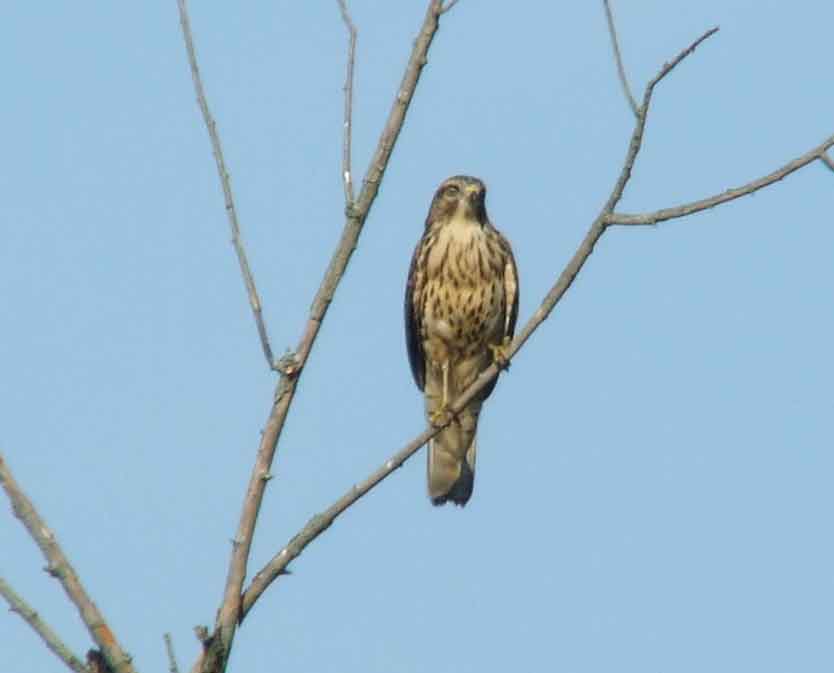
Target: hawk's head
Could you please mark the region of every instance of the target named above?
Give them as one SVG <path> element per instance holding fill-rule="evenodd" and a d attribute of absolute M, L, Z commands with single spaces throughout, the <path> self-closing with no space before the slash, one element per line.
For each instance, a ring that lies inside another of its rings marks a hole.
<path fill-rule="evenodd" d="M 486 188 L 483 182 L 477 178 L 469 176 L 453 176 L 443 181 L 435 193 L 426 223 L 427 227 L 432 223 L 439 222 L 444 223 L 456 218 L 462 218 L 475 221 L 482 226 L 486 224 L 488 220 L 485 207 Z"/>

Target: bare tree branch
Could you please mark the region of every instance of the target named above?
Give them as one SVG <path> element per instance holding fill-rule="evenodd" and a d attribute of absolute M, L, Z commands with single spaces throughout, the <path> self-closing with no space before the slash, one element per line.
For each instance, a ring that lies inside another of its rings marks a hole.
<path fill-rule="evenodd" d="M 83 587 L 77 574 L 59 545 L 55 536 L 37 512 L 31 502 L 19 487 L 2 456 L 0 456 L 0 482 L 10 501 L 15 515 L 23 524 L 40 549 L 48 563 L 47 570 L 50 575 L 58 579 L 67 595 L 76 607 L 94 642 L 98 645 L 110 668 L 116 673 L 134 673 L 130 657 L 122 649 L 104 618 Z"/>
<path fill-rule="evenodd" d="M 261 303 L 243 244 L 233 196 L 229 174 L 226 167 L 222 148 L 215 121 L 210 111 L 203 86 L 199 69 L 185 0 L 177 0 L 182 30 L 198 104 L 211 141 L 213 154 L 224 195 L 225 207 L 232 235 L 232 243 L 236 253 L 265 358 L 270 369 L 276 369 L 265 323 L 263 317 Z"/>
<path fill-rule="evenodd" d="M 60 638 L 43 620 L 35 610 L 27 604 L 25 600 L 15 592 L 5 580 L 0 577 L 0 594 L 8 603 L 11 611 L 17 613 L 41 638 L 47 647 L 51 651 L 70 669 L 78 673 L 89 673 L 88 669 Z"/>
<path fill-rule="evenodd" d="M 460 0 L 450 0 L 444 4 L 440 10 L 440 14 L 444 14 L 453 8 L 459 1 Z"/>
<path fill-rule="evenodd" d="M 623 62 L 619 45 L 619 42 L 609 0 L 603 0 L 609 34 L 614 54 L 619 79 L 626 99 L 635 117 L 639 116 L 639 112 L 637 103 L 633 95 L 628 81 Z"/>
<path fill-rule="evenodd" d="M 834 160 L 829 157 L 827 153 L 823 153 L 820 157 L 822 161 L 830 170 L 834 171 Z"/>
<path fill-rule="evenodd" d="M 339 283 L 344 274 L 376 196 L 422 71 L 427 61 L 427 54 L 437 29 L 443 6 L 441 0 L 430 0 L 419 34 L 415 41 L 404 75 L 357 198 L 346 210 L 346 219 L 341 238 L 334 252 L 312 305 L 308 321 L 296 351 L 283 357 L 276 366 L 281 373 L 271 410 L 263 431 L 255 463 L 244 500 L 240 521 L 234 540 L 223 600 L 217 616 L 214 633 L 204 641 L 204 653 L 192 670 L 223 671 L 241 614 L 242 592 L 255 526 L 281 432 L 296 390 L 298 381 Z M 184 1 L 178 1 L 193 74 L 197 70 Z M 213 123 L 208 116 L 207 126 L 213 129 Z M 224 192 L 229 184 L 224 180 Z"/>
<path fill-rule="evenodd" d="M 775 171 L 742 186 L 729 189 L 722 193 L 703 199 L 675 207 L 667 208 L 648 213 L 638 214 L 629 214 L 612 212 L 605 218 L 608 225 L 654 225 L 660 222 L 693 214 L 753 193 L 778 181 L 818 159 L 825 161 L 825 151 L 834 146 L 834 136 L 830 136 L 822 143 L 805 154 L 789 162 Z"/>
<path fill-rule="evenodd" d="M 648 103 L 654 87 L 674 69 L 680 62 L 693 53 L 698 46 L 707 39 L 719 31 L 719 27 L 715 26 L 707 31 L 687 48 L 681 52 L 670 62 L 665 63 L 658 74 L 650 81 L 645 92 L 643 104 L 641 108 L 641 114 L 645 115 L 648 108 Z M 645 119 L 642 124 L 645 125 Z"/>
<path fill-rule="evenodd" d="M 275 555 L 263 569 L 258 572 L 244 593 L 241 619 L 245 618 L 252 606 L 274 580 L 281 575 L 286 574 L 289 563 L 299 556 L 306 546 L 327 529 L 337 517 L 398 468 L 436 434 L 441 431 L 462 408 L 464 404 L 456 403 L 450 409 L 451 413 L 450 418 L 446 424 L 427 429 L 390 458 L 379 468 L 363 481 L 353 486 L 340 498 L 323 512 L 312 517 L 300 532 L 293 537 L 288 544 Z"/>
<path fill-rule="evenodd" d="M 165 644 L 167 657 L 169 664 L 169 673 L 179 673 L 179 669 L 176 658 L 170 633 L 165 633 L 163 636 Z"/>
<path fill-rule="evenodd" d="M 243 603 L 243 616 L 272 582 L 284 573 L 289 563 L 333 523 L 338 516 L 398 468 L 444 427 L 497 375 L 499 370 L 496 364 L 491 364 L 450 407 L 451 417 L 446 424 L 428 428 L 395 454 L 365 480 L 354 486 L 324 512 L 311 518 L 301 531 L 258 572 L 244 594 Z M 650 101 L 655 86 L 703 41 L 716 32 L 715 27 L 703 35 L 663 68 L 647 87 L 621 173 L 602 211 L 594 221 L 578 249 L 536 311 L 509 347 L 507 357 L 508 362 L 547 317 L 571 285 L 608 225 L 607 218 L 621 198 L 641 146 Z"/>
<path fill-rule="evenodd" d="M 357 36 L 357 30 L 352 20 L 345 0 L 338 0 L 341 16 L 348 32 L 349 40 L 346 76 L 344 87 L 344 117 L 342 173 L 344 185 L 346 207 L 351 208 L 354 202 L 354 194 L 352 178 L 352 162 L 351 157 L 352 135 L 352 119 L 354 78 L 355 56 Z"/>

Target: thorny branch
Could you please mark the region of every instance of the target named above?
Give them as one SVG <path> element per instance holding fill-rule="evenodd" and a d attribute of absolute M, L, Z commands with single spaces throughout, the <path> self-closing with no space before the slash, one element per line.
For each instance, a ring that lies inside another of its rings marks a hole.
<path fill-rule="evenodd" d="M 281 373 L 272 408 L 263 431 L 256 459 L 245 496 L 239 525 L 235 536 L 223 600 L 218 613 L 214 633 L 205 639 L 203 654 L 192 669 L 196 671 L 223 671 L 242 612 L 242 592 L 255 526 L 281 432 L 296 390 L 298 381 L 333 297 L 349 262 L 376 196 L 422 71 L 427 61 L 427 54 L 438 27 L 443 8 L 442 0 L 431 0 L 407 64 L 404 75 L 357 198 L 346 210 L 346 220 L 340 241 L 332 257 L 312 305 L 308 321 L 296 351 L 284 357 L 277 367 Z M 199 77 L 184 0 L 178 0 L 182 25 L 195 85 L 217 158 L 219 145 L 211 118 L 207 113 Z M 230 201 L 227 180 L 223 180 L 228 209 Z M 226 173 L 218 162 L 221 175 Z"/>
<path fill-rule="evenodd" d="M 348 32 L 349 40 L 345 82 L 344 87 L 344 115 L 342 173 L 345 193 L 345 203 L 347 208 L 352 208 L 354 200 L 354 194 L 352 178 L 352 161 L 351 157 L 352 139 L 352 118 L 355 58 L 357 35 L 357 29 L 351 18 L 347 5 L 346 0 L 338 0 L 341 16 Z"/>
<path fill-rule="evenodd" d="M 79 657 L 77 657 L 31 606 L 29 606 L 23 598 L 18 595 L 4 579 L 0 577 L 0 594 L 7 602 L 11 611 L 18 614 L 40 637 L 47 647 L 51 651 L 70 669 L 78 673 L 90 673 Z"/>
<path fill-rule="evenodd" d="M 242 240 L 231 185 L 230 176 L 227 170 L 220 140 L 214 119 L 209 108 L 199 69 L 185 0 L 177 0 L 182 30 L 197 100 L 209 135 L 218 174 L 223 190 L 226 211 L 232 235 L 232 241 L 238 260 L 261 343 L 264 356 L 270 369 L 275 370 L 276 366 L 262 313 L 262 306 Z"/>
<path fill-rule="evenodd" d="M 603 0 L 609 34 L 615 58 L 618 75 L 624 94 L 631 109 L 636 118 L 640 115 L 637 103 L 632 93 L 625 70 L 622 58 L 616 29 L 610 5 L 609 0 Z"/>
<path fill-rule="evenodd" d="M 0 458 L 0 482 L 10 501 L 15 515 L 24 525 L 48 562 L 47 570 L 50 575 L 58 579 L 67 595 L 76 608 L 91 637 L 100 649 L 110 668 L 116 673 L 133 673 L 134 669 L 129 656 L 124 652 L 102 615 L 81 584 L 80 579 L 59 545 L 55 536 L 37 512 L 31 502 L 18 485 L 1 455 Z"/>

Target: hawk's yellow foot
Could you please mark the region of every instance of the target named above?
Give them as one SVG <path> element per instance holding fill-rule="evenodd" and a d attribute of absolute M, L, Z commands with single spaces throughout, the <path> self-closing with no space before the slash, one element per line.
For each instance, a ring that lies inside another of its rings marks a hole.
<path fill-rule="evenodd" d="M 428 414 L 430 424 L 436 427 L 443 426 L 449 423 L 452 415 L 445 403 L 441 407 L 432 411 Z"/>
<path fill-rule="evenodd" d="M 490 344 L 489 346 L 494 362 L 500 370 L 508 370 L 510 365 L 509 356 L 509 351 L 512 341 L 511 337 L 505 336 L 500 344 Z"/>

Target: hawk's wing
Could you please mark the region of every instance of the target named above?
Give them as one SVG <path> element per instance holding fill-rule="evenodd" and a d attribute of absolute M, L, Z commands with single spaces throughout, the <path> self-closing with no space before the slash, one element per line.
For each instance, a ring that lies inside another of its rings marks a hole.
<path fill-rule="evenodd" d="M 512 251 L 508 241 L 499 233 L 500 239 L 503 247 L 507 254 L 507 258 L 504 273 L 504 281 L 505 301 L 508 308 L 505 318 L 504 336 L 513 338 L 518 314 L 519 300 L 519 285 L 517 268 Z"/>
<path fill-rule="evenodd" d="M 421 332 L 422 332 L 421 317 L 415 307 L 415 298 L 419 298 L 422 287 L 422 280 L 418 279 L 417 262 L 423 243 L 422 238 L 416 247 L 411 262 L 407 279 L 404 304 L 405 333 L 407 350 L 413 377 L 418 388 L 423 391 L 425 383 L 425 355 L 423 350 Z"/>
<path fill-rule="evenodd" d="M 505 306 L 503 336 L 512 339 L 514 335 L 518 312 L 519 302 L 519 285 L 517 268 L 509 242 L 501 233 L 495 230 L 502 249 L 506 256 L 503 277 L 503 283 Z M 497 383 L 497 377 L 486 385 L 480 395 L 482 400 L 486 400 L 492 393 Z"/>

